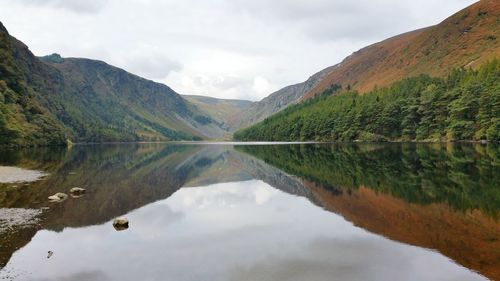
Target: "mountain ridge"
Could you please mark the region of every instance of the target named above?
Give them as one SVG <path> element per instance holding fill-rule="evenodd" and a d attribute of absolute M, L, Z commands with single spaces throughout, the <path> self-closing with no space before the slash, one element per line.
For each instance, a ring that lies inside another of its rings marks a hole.
<path fill-rule="evenodd" d="M 363 94 L 379 87 L 384 87 L 407 77 L 425 74 L 435 77 L 445 77 L 455 68 L 468 67 L 476 68 L 487 60 L 500 56 L 499 32 L 500 28 L 500 1 L 481 0 L 447 18 L 436 25 L 400 34 L 358 50 L 339 63 L 326 68 L 310 76 L 306 81 L 285 87 L 256 102 L 238 100 L 210 98 L 192 95 L 180 95 L 168 86 L 143 78 L 101 61 L 83 58 L 64 58 L 56 54 L 36 58 L 25 44 L 10 35 L 5 27 L 0 23 L 0 140 L 0 144 L 39 145 L 64 144 L 67 139 L 77 142 L 192 140 L 205 139 L 229 139 L 231 134 L 239 129 L 253 125 L 292 105 L 301 103 L 331 90 L 332 84 Z"/>
<path fill-rule="evenodd" d="M 76 142 L 150 141 L 167 140 L 192 140 L 214 138 L 228 133 L 219 124 L 166 85 L 143 78 L 102 61 L 83 58 L 63 58 L 57 54 L 41 57 L 35 57 L 24 43 L 11 36 L 3 24 L 0 27 L 0 113 L 0 145 L 63 145 L 69 140 Z"/>
<path fill-rule="evenodd" d="M 499 39 L 500 21 L 496 20 L 500 15 L 500 2 L 491 0 L 481 0 L 459 11 L 436 25 L 426 27 L 396 35 L 362 48 L 345 58 L 341 62 L 326 68 L 314 74 L 305 82 L 286 86 L 253 105 L 253 111 L 242 117 L 241 128 L 255 124 L 291 105 L 299 103 L 315 97 L 323 92 L 333 85 L 338 85 L 364 93 L 379 87 L 387 86 L 406 77 L 425 74 L 437 77 L 442 77 L 448 74 L 453 68 L 468 67 L 478 68 L 485 61 L 500 56 L 500 48 Z M 313 86 L 308 88 L 304 91 L 300 86 L 308 83 L 312 82 Z"/>
<path fill-rule="evenodd" d="M 423 74 L 439 77 L 447 75 L 453 68 L 468 67 L 478 68 L 484 62 L 500 56 L 499 32 L 500 28 L 500 2 L 491 0 L 481 0 L 452 15 L 436 25 L 400 34 L 361 49 L 346 58 L 316 86 L 304 95 L 304 99 L 308 99 L 325 90 L 332 84 L 338 84 L 345 87 L 349 86 L 362 93 L 368 92 L 376 87 L 386 86 L 403 78 Z"/>

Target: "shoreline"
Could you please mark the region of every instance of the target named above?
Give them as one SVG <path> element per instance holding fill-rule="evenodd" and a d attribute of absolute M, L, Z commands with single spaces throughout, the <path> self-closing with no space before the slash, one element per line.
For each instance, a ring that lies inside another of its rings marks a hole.
<path fill-rule="evenodd" d="M 0 166 L 0 184 L 20 183 L 25 182 L 32 182 L 37 181 L 49 174 L 42 171 L 25 169 L 23 168 L 12 166 Z"/>
<path fill-rule="evenodd" d="M 213 140 L 189 141 L 178 140 L 176 141 L 142 141 L 122 142 L 118 141 L 114 142 L 76 142 L 69 146 L 65 144 L 55 145 L 16 145 L 0 146 L 0 150 L 10 150 L 22 148 L 36 148 L 59 147 L 64 147 L 69 148 L 73 146 L 100 145 L 132 144 L 182 144 L 205 145 L 273 145 L 296 144 L 372 144 L 396 143 L 403 144 L 456 144 L 465 143 L 486 145 L 491 144 L 496 145 L 500 144 L 500 142 L 487 141 L 483 140 L 468 140 L 446 141 L 428 141 L 424 140 L 420 141 L 411 140 L 405 141 L 365 141 L 361 140 L 345 141 L 241 141 L 229 140 L 225 141 Z"/>

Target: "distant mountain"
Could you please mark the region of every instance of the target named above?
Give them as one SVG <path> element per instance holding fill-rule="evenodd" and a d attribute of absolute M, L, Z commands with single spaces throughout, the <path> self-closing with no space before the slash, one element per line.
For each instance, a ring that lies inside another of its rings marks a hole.
<path fill-rule="evenodd" d="M 250 105 L 245 111 L 238 114 L 237 119 L 235 123 L 237 128 L 247 127 L 248 126 L 254 124 L 279 111 L 292 104 L 299 102 L 303 95 L 318 84 L 324 77 L 327 74 L 331 71 L 331 68 L 327 68 L 315 74 L 304 82 L 289 86 L 286 87 L 275 92 L 263 99 Z"/>
<path fill-rule="evenodd" d="M 291 105 L 296 104 L 332 90 L 332 85 L 339 85 L 345 90 L 355 90 L 362 94 L 377 88 L 382 88 L 407 77 L 425 74 L 435 77 L 446 77 L 454 68 L 469 67 L 476 69 L 485 62 L 500 55 L 500 1 L 482 0 L 459 12 L 437 25 L 399 35 L 359 50 L 336 65 L 327 68 L 311 76 L 307 81 L 286 87 L 257 102 L 226 100 L 196 96 L 181 96 L 167 86 L 147 80 L 100 61 L 76 58 L 63 58 L 56 54 L 40 58 L 35 57 L 23 43 L 11 37 L 0 22 L 0 145 L 44 145 L 65 144 L 67 139 L 78 142 L 179 140 L 216 139 L 228 139 L 234 131 L 257 123 Z M 487 134 L 481 130 L 475 138 L 482 138 Z M 350 138 L 355 137 L 350 135 L 339 138 Z M 428 136 L 434 139 L 436 134 Z"/>
<path fill-rule="evenodd" d="M 100 61 L 75 58 L 63 58 L 56 54 L 40 58 L 35 57 L 23 43 L 10 36 L 4 27 L 0 24 L 0 145 L 45 145 L 66 143 L 66 139 L 78 142 L 171 140 L 188 140 L 210 138 L 214 135 L 211 131 L 223 131 L 211 117 L 204 114 L 174 91 L 165 85 L 142 78 Z"/>
<path fill-rule="evenodd" d="M 248 111 L 250 106 L 254 104 L 253 102 L 245 100 L 225 99 L 221 99 L 203 96 L 191 95 L 183 95 L 182 97 L 198 108 L 198 110 L 211 118 L 217 126 L 213 126 L 213 128 L 205 128 L 204 133 L 208 136 L 219 139 L 230 138 L 232 132 L 239 128 L 242 114 Z"/>
<path fill-rule="evenodd" d="M 166 140 L 202 138 L 210 137 L 202 132 L 212 121 L 209 117 L 199 112 L 196 108 L 167 86 L 134 75 L 100 61 L 76 58 L 61 58 L 54 61 L 53 56 L 40 58 L 61 72 L 65 83 L 61 93 L 67 97 L 63 98 L 67 103 L 66 109 L 71 108 L 72 113 L 78 117 L 84 117 L 89 119 L 67 120 L 63 119 L 67 110 L 60 115 L 65 124 L 83 130 L 76 132 L 78 136 L 87 134 L 85 129 L 88 123 L 101 124 L 104 128 L 109 127 L 109 121 L 115 124 L 117 130 L 124 130 L 131 135 L 131 140 Z M 72 121 L 79 122 L 74 126 Z"/>

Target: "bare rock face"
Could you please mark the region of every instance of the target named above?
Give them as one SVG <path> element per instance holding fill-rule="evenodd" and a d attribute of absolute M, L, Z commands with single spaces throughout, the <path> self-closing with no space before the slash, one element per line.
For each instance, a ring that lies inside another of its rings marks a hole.
<path fill-rule="evenodd" d="M 113 226 L 117 231 L 121 231 L 129 228 L 129 222 L 127 218 L 123 217 L 117 217 L 119 218 L 115 218 L 113 222 Z"/>
<path fill-rule="evenodd" d="M 61 202 L 67 199 L 68 195 L 64 193 L 59 193 L 61 192 L 57 193 L 53 195 L 48 197 L 49 201 L 52 202 Z"/>

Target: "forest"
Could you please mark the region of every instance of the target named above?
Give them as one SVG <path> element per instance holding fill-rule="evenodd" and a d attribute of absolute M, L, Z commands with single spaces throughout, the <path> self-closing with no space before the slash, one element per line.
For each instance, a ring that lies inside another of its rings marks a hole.
<path fill-rule="evenodd" d="M 500 141 L 500 61 L 496 59 L 484 64 L 477 70 L 461 68 L 452 70 L 445 78 L 435 78 L 425 75 L 407 78 L 397 82 L 388 87 L 374 89 L 368 93 L 362 94 L 352 91 L 350 86 L 343 88 L 338 85 L 334 85 L 312 99 L 289 107 L 257 124 L 234 133 L 234 140 L 251 141 L 419 141 L 437 142 L 442 141 L 476 141 L 485 140 L 495 142 Z"/>

